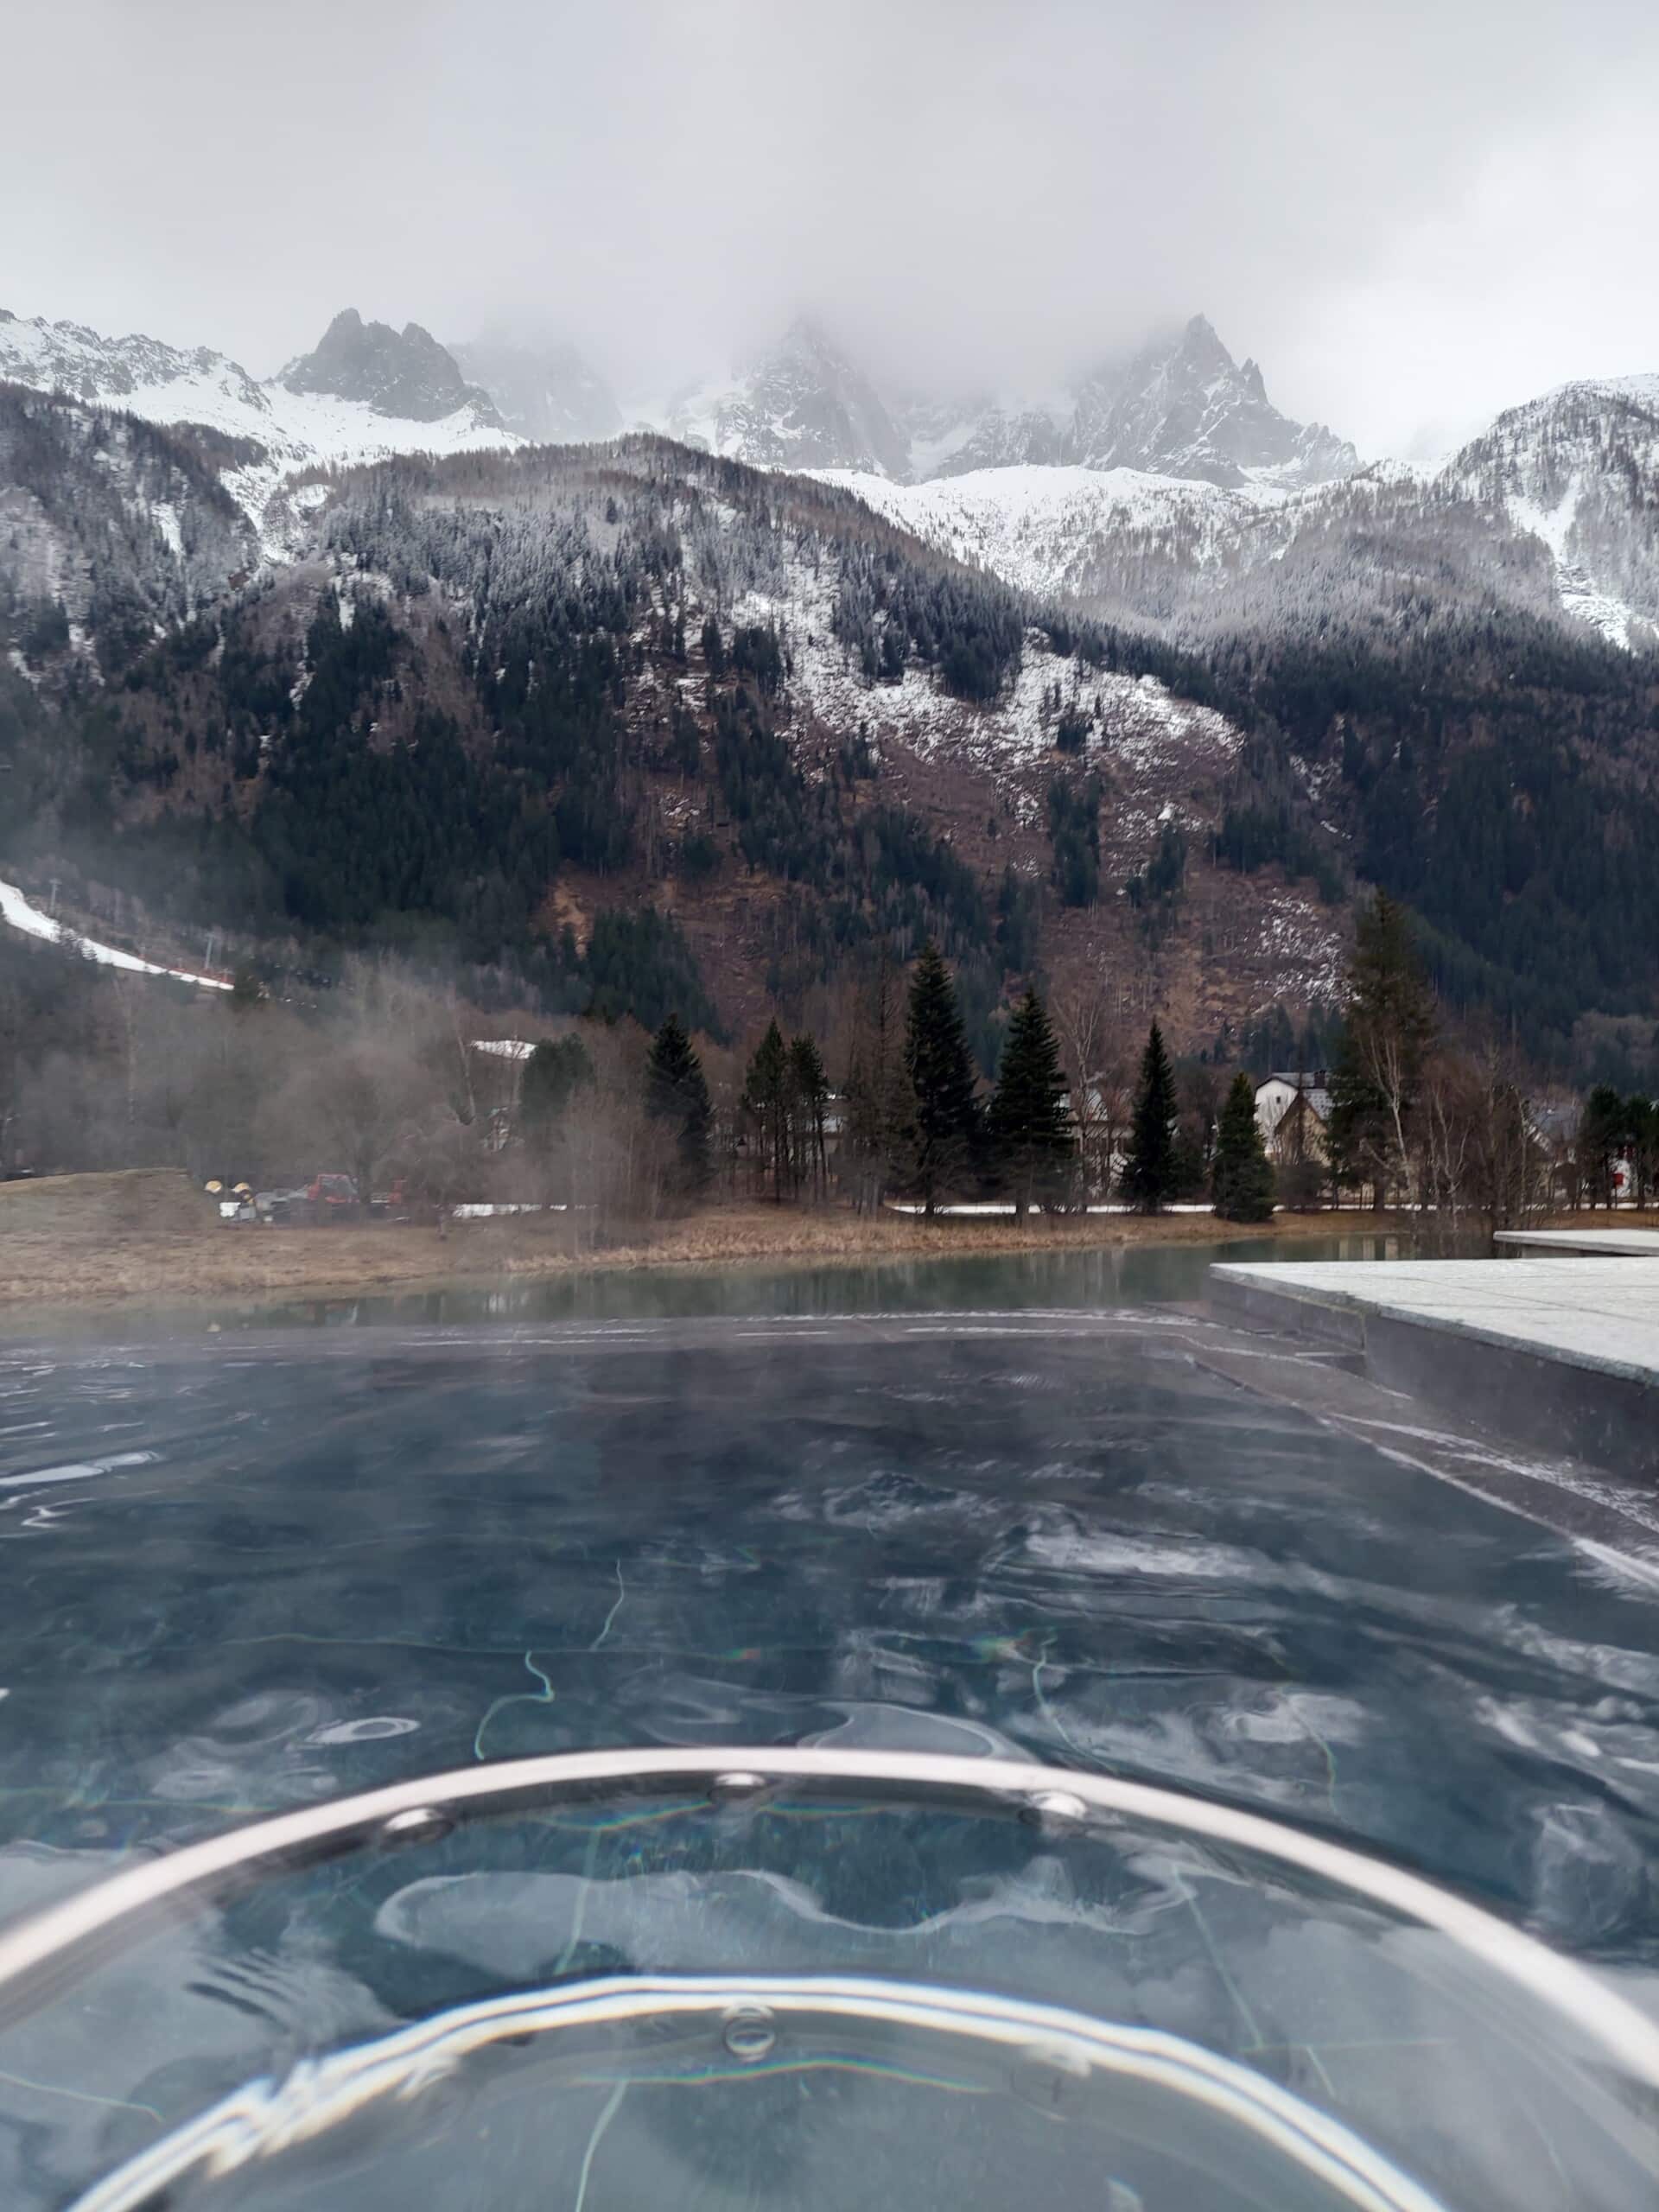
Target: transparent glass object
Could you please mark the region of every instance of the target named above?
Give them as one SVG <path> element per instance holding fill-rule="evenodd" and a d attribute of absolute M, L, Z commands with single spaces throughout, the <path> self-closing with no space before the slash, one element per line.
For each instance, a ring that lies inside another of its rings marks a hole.
<path fill-rule="evenodd" d="M 486 2212 L 662 2205 L 778 2208 L 1094 2206 L 1109 2212 L 1651 2212 L 1659 2200 L 1659 2031 L 1607 1985 L 1460 1899 L 1323 1838 L 1163 1789 L 996 1761 L 818 1750 L 599 1753 L 490 1765 L 287 1815 L 130 1866 L 0 1936 L 0 2173 L 7 2204 L 109 2212 L 297 2212 L 297 2208 Z"/>

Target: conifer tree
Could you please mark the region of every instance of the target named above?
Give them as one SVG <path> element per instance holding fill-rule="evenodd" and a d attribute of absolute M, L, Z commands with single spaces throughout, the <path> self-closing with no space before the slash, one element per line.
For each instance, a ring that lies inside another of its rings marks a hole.
<path fill-rule="evenodd" d="M 682 1195 L 693 1195 L 705 1189 L 710 1179 L 709 1140 L 713 1110 L 700 1059 L 679 1017 L 670 1014 L 653 1039 L 647 1064 L 645 1103 L 648 1116 L 665 1125 L 673 1134 L 676 1153 L 674 1186 Z"/>
<path fill-rule="evenodd" d="M 931 941 L 924 947 L 912 982 L 907 1014 L 905 1065 L 914 1095 L 913 1123 L 908 1151 L 912 1181 L 928 1216 L 934 1213 L 940 1193 L 968 1174 L 978 1149 L 980 1122 L 972 1060 L 951 976 Z"/>
<path fill-rule="evenodd" d="M 773 1199 L 782 1204 L 787 1172 L 789 1068 L 788 1052 L 775 1017 L 753 1056 L 747 1074 L 742 1105 L 758 1129 L 761 1173 L 772 1174 Z"/>
<path fill-rule="evenodd" d="M 798 1185 L 810 1179 L 816 1197 L 822 1195 L 827 1185 L 827 1158 L 825 1139 L 825 1112 L 829 1094 L 828 1080 L 817 1042 L 809 1033 L 793 1039 L 789 1048 L 789 1078 Z"/>
<path fill-rule="evenodd" d="M 1626 1103 L 1614 1087 L 1600 1084 L 1591 1090 L 1580 1120 L 1576 1139 L 1576 1154 L 1584 1186 L 1592 1209 L 1598 1205 L 1613 1206 L 1618 1157 L 1629 1141 L 1630 1116 Z"/>
<path fill-rule="evenodd" d="M 1173 1075 L 1158 1023 L 1152 1023 L 1141 1065 L 1139 1085 L 1132 1120 L 1129 1151 L 1122 1173 L 1121 1188 L 1124 1197 L 1144 1211 L 1157 1212 L 1172 1193 L 1176 1178 L 1174 1131 L 1177 1107 Z"/>
<path fill-rule="evenodd" d="M 1042 1001 L 1032 988 L 1014 1010 L 1002 1049 L 995 1090 L 987 1114 L 988 1133 L 997 1169 L 1014 1196 L 1016 1217 L 1022 1217 L 1030 1204 L 1045 1202 L 1059 1192 L 1073 1148 L 1058 1048 Z"/>
<path fill-rule="evenodd" d="M 1262 1222 L 1271 1218 L 1274 1203 L 1274 1175 L 1256 1119 L 1254 1086 L 1249 1075 L 1241 1071 L 1232 1081 L 1219 1122 L 1211 1186 L 1216 1216 L 1237 1222 Z"/>

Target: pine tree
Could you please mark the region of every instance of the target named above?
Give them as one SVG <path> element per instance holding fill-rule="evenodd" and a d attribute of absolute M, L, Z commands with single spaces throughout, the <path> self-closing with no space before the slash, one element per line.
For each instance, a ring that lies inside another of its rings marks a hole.
<path fill-rule="evenodd" d="M 809 1033 L 792 1039 L 789 1049 L 789 1075 L 798 1185 L 810 1179 L 816 1196 L 822 1196 L 828 1184 L 824 1119 L 830 1090 L 823 1060 L 815 1039 Z"/>
<path fill-rule="evenodd" d="M 747 1074 L 742 1106 L 757 1128 L 760 1141 L 759 1157 L 763 1175 L 771 1173 L 774 1200 L 782 1204 L 787 1170 L 789 1068 L 788 1052 L 775 1017 L 753 1056 Z"/>
<path fill-rule="evenodd" d="M 1152 1023 L 1141 1062 L 1139 1085 L 1131 1124 L 1130 1148 L 1120 1179 L 1123 1197 L 1145 1211 L 1156 1212 L 1173 1192 L 1176 1176 L 1174 1131 L 1177 1107 L 1173 1075 L 1158 1023 Z"/>
<path fill-rule="evenodd" d="M 673 1186 L 683 1195 L 695 1195 L 707 1187 L 711 1172 L 709 1148 L 712 1107 L 700 1059 L 679 1017 L 670 1014 L 653 1039 L 647 1062 L 645 1104 L 648 1117 L 665 1124 L 674 1136 L 676 1155 Z"/>
<path fill-rule="evenodd" d="M 1600 1084 L 1591 1090 L 1579 1122 L 1575 1148 L 1582 1180 L 1592 1206 L 1613 1206 L 1618 1158 L 1629 1141 L 1630 1116 L 1626 1103 L 1614 1087 Z"/>
<path fill-rule="evenodd" d="M 1000 1061 L 996 1087 L 987 1114 L 988 1132 L 998 1172 L 1013 1193 L 1017 1217 L 1023 1217 L 1028 1205 L 1045 1202 L 1060 1191 L 1073 1148 L 1058 1044 L 1040 998 L 1030 989 L 1013 1014 Z"/>
<path fill-rule="evenodd" d="M 1271 1219 L 1274 1204 L 1274 1175 L 1255 1116 L 1254 1085 L 1249 1076 L 1242 1071 L 1234 1077 L 1222 1112 L 1216 1144 L 1212 1185 L 1215 1212 L 1219 1218 L 1241 1222 L 1261 1222 Z"/>
<path fill-rule="evenodd" d="M 934 1213 L 940 1193 L 969 1173 L 978 1147 L 980 1121 L 973 1066 L 952 977 L 937 949 L 931 941 L 923 949 L 911 984 L 904 1061 L 914 1096 L 914 1116 L 909 1150 L 910 1179 L 927 1215 Z"/>

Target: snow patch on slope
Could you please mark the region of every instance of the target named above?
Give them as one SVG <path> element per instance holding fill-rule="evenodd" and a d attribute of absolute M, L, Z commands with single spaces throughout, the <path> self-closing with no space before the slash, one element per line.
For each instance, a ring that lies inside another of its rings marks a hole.
<path fill-rule="evenodd" d="M 1628 651 L 1633 648 L 1643 619 L 1624 601 L 1599 588 L 1583 566 L 1568 556 L 1568 542 L 1582 494 L 1582 480 L 1575 475 L 1560 501 L 1551 509 L 1518 492 L 1507 494 L 1505 505 L 1516 529 L 1539 538 L 1548 549 L 1553 558 L 1557 594 L 1564 610 L 1587 623 L 1610 642 Z"/>
<path fill-rule="evenodd" d="M 160 965 L 92 939 L 63 925 L 35 906 L 17 887 L 0 881 L 0 918 L 20 932 L 58 946 L 100 965 L 153 976 L 164 976 L 203 988 L 226 991 L 233 988 L 229 980 Z"/>
<path fill-rule="evenodd" d="M 994 572 L 1018 589 L 1039 596 L 1084 590 L 1096 552 L 1109 538 L 1154 532 L 1176 537 L 1195 565 L 1214 564 L 1231 538 L 1264 510 L 1286 505 L 1287 493 L 1258 487 L 1239 490 L 1127 468 L 1100 470 L 1070 465 L 1024 465 L 995 467 L 907 486 L 855 471 L 818 471 L 821 480 L 851 491 L 888 519 L 953 556 Z"/>
<path fill-rule="evenodd" d="M 1176 746 L 1197 739 L 1219 760 L 1235 757 L 1243 739 L 1224 715 L 1176 698 L 1158 680 L 1089 669 L 1053 652 L 1041 630 L 1027 630 L 1018 674 L 999 701 L 982 706 L 958 698 L 943 688 L 931 671 L 912 663 L 897 683 L 866 683 L 833 631 L 834 582 L 800 560 L 788 562 L 782 590 L 752 589 L 731 610 L 736 624 L 777 624 L 792 654 L 791 696 L 817 719 L 843 734 L 864 727 L 874 742 L 893 738 L 925 759 L 946 758 L 991 771 L 1024 768 L 1055 757 L 1055 720 L 1046 703 L 1058 684 L 1063 701 L 1100 714 L 1088 741 L 1086 758 L 1117 763 L 1137 775 L 1166 760 Z"/>

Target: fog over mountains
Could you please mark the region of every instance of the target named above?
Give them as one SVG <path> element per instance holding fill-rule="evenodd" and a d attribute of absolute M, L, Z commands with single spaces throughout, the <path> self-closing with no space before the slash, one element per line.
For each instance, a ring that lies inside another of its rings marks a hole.
<path fill-rule="evenodd" d="M 815 319 L 798 316 L 775 345 L 721 377 L 688 381 L 660 402 L 631 409 L 626 420 L 712 452 L 767 467 L 855 469 L 909 483 L 993 467 L 1030 464 L 1131 468 L 1231 487 L 1298 488 L 1348 475 L 1360 465 L 1353 447 L 1321 424 L 1299 425 L 1274 408 L 1255 362 L 1237 363 L 1201 315 L 1178 333 L 1090 368 L 1058 395 L 884 391 Z M 110 340 L 76 324 L 0 319 L 0 373 L 38 389 L 60 389 L 84 400 L 124 401 L 149 419 L 207 420 L 229 429 L 227 409 L 243 410 L 251 431 L 271 421 L 275 392 L 347 400 L 388 421 L 505 429 L 531 442 L 582 442 L 618 434 L 625 414 L 602 378 L 570 344 L 537 348 L 497 339 L 446 346 L 413 321 L 399 330 L 345 309 L 316 343 L 264 383 L 209 348 L 182 351 L 143 335 Z"/>
<path fill-rule="evenodd" d="M 1260 365 L 1236 360 L 1202 315 L 1177 332 L 1088 370 L 1062 392 L 1023 396 L 885 391 L 816 321 L 798 316 L 773 346 L 721 378 L 692 381 L 657 404 L 626 408 L 575 346 L 484 340 L 447 346 L 416 322 L 397 329 L 344 309 L 313 347 L 264 382 L 209 348 L 179 349 L 145 334 L 108 339 L 79 325 L 0 316 L 0 378 L 168 423 L 202 424 L 239 442 L 222 475 L 275 554 L 294 530 L 291 483 L 308 470 L 360 464 L 397 453 L 600 441 L 637 428 L 763 468 L 828 473 L 932 544 L 1027 589 L 1185 632 L 1213 618 L 1219 595 L 1249 583 L 1279 606 L 1309 583 L 1287 549 L 1319 543 L 1323 589 L 1343 589 L 1339 569 L 1379 561 L 1376 533 L 1440 532 L 1461 572 L 1533 604 L 1539 595 L 1620 646 L 1659 635 L 1659 535 L 1652 490 L 1659 441 L 1659 375 L 1578 383 L 1511 410 L 1434 472 L 1363 465 L 1352 445 L 1322 423 L 1299 424 L 1274 406 Z"/>

